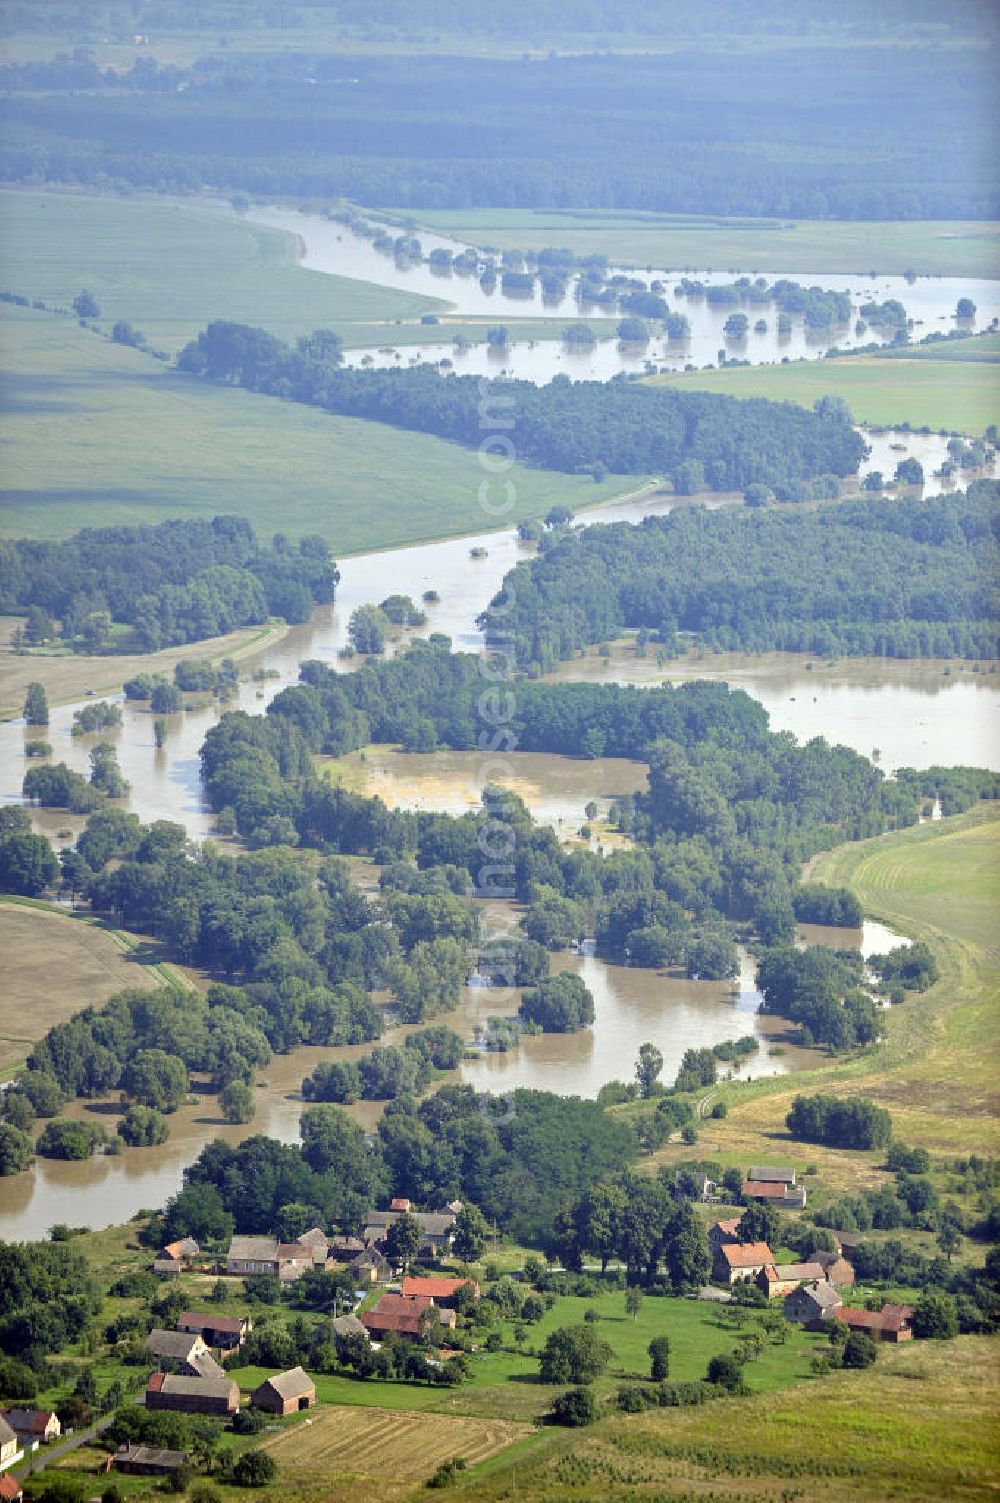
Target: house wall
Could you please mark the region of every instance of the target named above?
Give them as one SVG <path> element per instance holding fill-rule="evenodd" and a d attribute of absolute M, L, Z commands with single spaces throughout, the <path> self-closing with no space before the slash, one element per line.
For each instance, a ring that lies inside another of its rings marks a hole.
<path fill-rule="evenodd" d="M 146 1391 L 146 1408 L 150 1410 L 163 1410 L 210 1415 L 223 1416 L 235 1413 L 238 1407 L 238 1398 L 227 1400 L 219 1398 L 191 1396 L 166 1392 Z"/>

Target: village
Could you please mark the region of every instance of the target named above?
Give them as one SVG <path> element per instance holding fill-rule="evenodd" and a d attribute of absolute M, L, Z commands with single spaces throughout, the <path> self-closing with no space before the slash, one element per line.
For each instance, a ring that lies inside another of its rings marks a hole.
<path fill-rule="evenodd" d="M 230 1485 L 264 1486 L 293 1466 L 302 1419 L 326 1433 L 350 1425 L 358 1410 L 344 1407 L 329 1368 L 371 1383 L 372 1407 L 385 1403 L 387 1381 L 411 1385 L 417 1398 L 435 1384 L 453 1391 L 474 1376 L 470 1363 L 500 1353 L 509 1340 L 525 1351 L 527 1321 L 578 1306 L 587 1332 L 610 1331 L 609 1296 L 587 1268 L 577 1276 L 521 1252 L 517 1267 L 459 1260 L 454 1249 L 462 1202 L 425 1211 L 398 1197 L 384 1210 L 369 1210 L 356 1236 L 309 1226 L 292 1241 L 264 1235 L 233 1235 L 223 1252 L 184 1237 L 158 1248 L 146 1267 L 161 1294 L 147 1306 L 145 1324 L 156 1321 L 128 1359 L 147 1369 L 127 1411 L 144 1419 L 114 1446 L 101 1449 L 101 1433 L 86 1435 L 82 1447 L 54 1409 L 19 1404 L 0 1413 L 0 1501 L 30 1497 L 48 1454 L 67 1448 L 59 1472 L 88 1467 L 139 1487 L 138 1479 L 170 1479 L 181 1489 L 206 1463 L 204 1435 L 190 1445 L 176 1443 L 185 1422 L 213 1421 L 234 1442 L 224 1480 Z M 751 1165 L 742 1183 L 741 1214 L 710 1220 L 721 1189 L 704 1178 L 695 1188 L 706 1235 L 710 1281 L 680 1297 L 646 1298 L 624 1284 L 623 1270 L 604 1270 L 634 1328 L 628 1338 L 663 1353 L 695 1314 L 702 1344 L 708 1331 L 728 1328 L 743 1363 L 769 1343 L 821 1371 L 828 1351 L 854 1341 L 861 1367 L 874 1359 L 874 1344 L 907 1342 L 914 1337 L 913 1306 L 869 1296 L 852 1304 L 857 1282 L 853 1260 L 858 1238 L 829 1234 L 829 1248 L 789 1262 L 754 1230 L 777 1225 L 774 1211 L 802 1213 L 808 1196 L 793 1165 Z M 319 1371 L 311 1374 L 305 1361 L 267 1371 L 264 1361 L 277 1312 L 318 1290 L 325 1292 L 323 1324 L 309 1331 L 310 1351 L 319 1355 Z M 743 1378 L 731 1384 L 704 1345 L 701 1360 L 717 1390 L 748 1391 Z M 638 1387 L 618 1390 L 621 1408 L 648 1402 Z M 512 1339 L 493 1323 L 495 1308 L 514 1320 Z M 654 1357 L 651 1377 L 665 1379 L 669 1364 Z M 441 1465 L 449 1465 L 451 1434 L 443 1432 Z M 521 1411 L 534 1426 L 547 1416 Z M 101 1497 L 132 1496 L 107 1487 Z M 365 1389 L 350 1402 L 366 1406 Z M 549 1335 L 565 1334 L 566 1318 Z M 541 1351 L 543 1381 L 548 1346 Z M 589 1303 L 575 1291 L 592 1290 Z"/>

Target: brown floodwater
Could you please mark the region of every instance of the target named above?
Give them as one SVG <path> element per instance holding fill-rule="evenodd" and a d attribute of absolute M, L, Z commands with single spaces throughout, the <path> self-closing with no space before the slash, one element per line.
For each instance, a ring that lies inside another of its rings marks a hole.
<path fill-rule="evenodd" d="M 610 1079 L 631 1080 L 640 1044 L 653 1041 L 664 1055 L 664 1079 L 673 1079 L 687 1047 L 705 1047 L 752 1033 L 760 1039 L 760 1050 L 736 1071 L 743 1078 L 794 1071 L 821 1063 L 823 1054 L 788 1043 L 783 1019 L 759 1015 L 752 960 L 743 952 L 739 979 L 731 982 L 691 982 L 672 974 L 612 964 L 594 955 L 589 945 L 584 952 L 553 955 L 552 971 L 568 970 L 581 975 L 595 997 L 595 1026 L 576 1034 L 526 1037 L 517 1050 L 504 1055 L 475 1052 L 449 1077 L 501 1095 L 522 1086 L 591 1097 Z M 180 1187 L 184 1167 L 215 1137 L 234 1144 L 256 1132 L 294 1143 L 304 1102 L 300 1082 L 320 1061 L 355 1058 L 371 1045 L 300 1049 L 274 1058 L 262 1073 L 256 1093 L 257 1114 L 252 1124 L 231 1127 L 217 1116 L 215 1098 L 203 1095 L 171 1116 L 171 1139 L 162 1146 L 76 1163 L 39 1159 L 31 1171 L 0 1180 L 0 1239 L 39 1239 L 57 1222 L 98 1227 L 122 1222 L 143 1208 L 158 1207 Z M 473 1047 L 476 1028 L 492 1015 L 512 1015 L 516 1010 L 517 994 L 477 985 L 464 987 L 459 1009 L 438 1019 L 459 1030 Z M 899 942 L 884 926 L 866 922 L 863 931 L 802 927 L 803 941 L 861 948 L 867 956 Z M 518 911 L 513 903 L 484 903 L 484 936 L 493 937 L 513 931 Z M 73 1103 L 68 1114 L 102 1121 L 113 1132 L 120 1108 L 113 1102 Z M 383 1104 L 362 1101 L 346 1110 L 369 1131 L 376 1126 Z M 412 1027 L 387 1029 L 382 1042 L 400 1042 Z"/>
<path fill-rule="evenodd" d="M 318 608 L 308 624 L 294 628 L 241 663 L 242 679 L 236 696 L 225 708 L 209 702 L 168 717 L 165 746 L 154 746 L 153 717 L 143 705 L 123 703 L 124 727 L 108 736 L 71 737 L 73 713 L 80 703 L 55 706 L 44 738 L 53 746 L 53 758 L 85 773 L 94 739 L 112 739 L 131 789 L 129 804 L 144 820 L 169 819 L 182 823 L 195 840 L 212 833 L 214 822 L 200 785 L 198 752 L 205 734 L 226 707 L 262 713 L 273 694 L 297 680 L 300 661 L 315 656 L 349 671 L 353 661 L 339 659 L 351 613 L 360 604 L 379 601 L 392 589 L 419 600 L 425 591 L 437 591 L 440 601 L 426 606 L 428 630 L 447 634 L 457 649 L 479 650 L 483 640 L 474 623 L 514 564 L 532 553 L 506 530 L 342 560 L 337 604 Z M 608 663 L 592 654 L 559 666 L 558 676 L 644 683 L 718 677 L 747 690 L 766 707 L 776 729 L 789 730 L 803 740 L 820 734 L 869 756 L 878 747 L 882 766 L 972 763 L 1000 770 L 1000 674 L 973 673 L 969 664 L 844 658 L 832 663 L 789 654 L 690 656 L 659 670 L 652 649 L 639 661 L 631 649 L 618 647 Z M 0 723 L 0 803 L 18 801 L 25 769 L 24 744 L 40 734 L 16 720 Z M 582 513 L 587 523 L 637 520 L 669 511 L 676 501 L 670 492 L 651 490 Z M 932 440 L 903 435 L 912 452 Z M 39 828 L 52 833 L 52 816 L 38 816 Z M 55 815 L 59 829 L 75 827 L 71 817 Z M 472 547 L 484 548 L 486 557 L 471 558 Z M 725 505 L 727 497 L 712 497 L 712 505 Z M 254 680 L 254 670 L 269 676 Z"/>
<path fill-rule="evenodd" d="M 614 800 L 646 789 L 649 773 L 646 764 L 626 758 L 576 759 L 553 754 L 516 751 L 491 760 L 476 751 L 440 751 L 428 754 L 409 753 L 385 746 L 374 746 L 335 760 L 318 759 L 328 776 L 354 790 L 381 798 L 389 806 L 460 815 L 480 806 L 483 788 L 491 782 L 509 789 L 523 800 L 537 821 L 553 826 L 565 838 L 574 837 L 586 819 L 585 809 L 592 801 L 598 808 L 596 820 L 604 820 Z"/>

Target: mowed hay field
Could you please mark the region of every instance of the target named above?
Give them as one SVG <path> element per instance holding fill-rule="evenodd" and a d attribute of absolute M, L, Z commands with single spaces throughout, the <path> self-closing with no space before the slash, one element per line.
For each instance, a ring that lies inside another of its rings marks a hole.
<path fill-rule="evenodd" d="M 660 1503 L 666 1499 L 728 1503 L 943 1503 L 946 1499 L 974 1503 L 996 1498 L 1000 1477 L 998 1346 L 994 1338 L 962 1337 L 951 1343 L 926 1342 L 881 1347 L 876 1367 L 864 1372 L 839 1371 L 776 1394 L 715 1401 L 700 1407 L 609 1418 L 582 1432 L 549 1431 L 517 1458 L 516 1476 L 502 1455 L 435 1496 L 445 1499 L 473 1499 L 480 1503 Z"/>
<path fill-rule="evenodd" d="M 388 1503 L 407 1494 L 415 1484 L 424 1482 L 444 1460 L 461 1457 L 470 1465 L 485 1460 L 531 1432 L 530 1427 L 498 1420 L 347 1406 L 323 1407 L 264 1445 L 280 1466 L 281 1496 L 303 1503 L 322 1499 L 326 1503 L 346 1503 L 361 1496 L 373 1503 Z"/>
<path fill-rule="evenodd" d="M 245 516 L 265 539 L 277 528 L 293 538 L 319 532 L 339 559 L 348 554 L 486 530 L 495 525 L 478 503 L 485 474 L 476 452 L 446 441 L 186 377 L 142 354 L 47 313 L 5 308 L 1 324 L 0 407 L 4 420 L 3 487 L 0 491 L 0 537 L 64 538 L 84 526 L 124 525 L 230 512 Z M 517 499 L 505 523 L 542 515 L 556 502 L 579 508 L 636 489 L 643 477 L 621 476 L 602 481 L 515 465 L 508 473 Z"/>
<path fill-rule="evenodd" d="M 420 211 L 421 224 L 480 246 L 523 249 L 564 246 L 580 254 L 603 251 L 614 261 L 642 267 L 791 274 L 829 272 L 897 274 L 1000 276 L 1000 224 L 995 221 L 868 222 L 808 221 L 660 214 L 639 211 L 495 209 Z"/>
<path fill-rule="evenodd" d="M 774 366 L 743 367 L 650 378 L 650 384 L 696 389 L 742 397 L 761 397 L 811 407 L 819 397 L 830 394 L 844 397 L 856 421 L 879 425 L 941 428 L 980 436 L 990 424 L 1000 423 L 1000 365 L 993 359 L 972 360 L 968 355 L 950 362 L 943 354 L 941 359 L 910 359 L 861 356 Z"/>
<path fill-rule="evenodd" d="M 99 1005 L 124 987 L 150 988 L 162 983 L 163 977 L 155 968 L 138 963 L 124 944 L 113 935 L 85 921 L 10 900 L 0 902 L 0 954 L 3 958 L 3 984 L 0 990 L 0 1076 L 25 1058 L 32 1043 L 54 1024 L 62 1022 L 87 1005 Z"/>

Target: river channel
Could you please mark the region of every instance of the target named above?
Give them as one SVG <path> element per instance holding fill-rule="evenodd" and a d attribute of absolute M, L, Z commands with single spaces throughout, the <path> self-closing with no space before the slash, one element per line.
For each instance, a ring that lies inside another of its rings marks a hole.
<path fill-rule="evenodd" d="M 998 677 L 957 663 L 814 662 L 785 655 L 692 657 L 660 668 L 625 644 L 606 662 L 591 654 L 561 666 L 559 676 L 645 683 L 712 677 L 743 687 L 767 708 L 774 726 L 805 738 L 822 734 L 868 755 L 877 747 L 882 767 L 963 762 L 1000 768 Z M 736 983 L 698 982 L 610 964 L 588 952 L 554 957 L 554 968 L 579 971 L 596 997 L 595 1028 L 576 1035 L 531 1038 L 509 1056 L 475 1054 L 458 1072 L 464 1080 L 500 1092 L 522 1085 L 593 1096 L 607 1079 L 630 1079 L 639 1044 L 652 1039 L 665 1054 L 665 1079 L 673 1077 L 684 1050 L 756 1032 L 762 1047 L 741 1073 L 776 1073 L 818 1062 L 819 1056 L 782 1042 L 782 1020 L 761 1017 L 748 957 Z M 272 1061 L 257 1091 L 257 1115 L 252 1127 L 228 1127 L 215 1117 L 212 1098 L 177 1112 L 168 1145 L 78 1164 L 39 1160 L 32 1172 L 0 1181 L 0 1236 L 40 1237 L 55 1221 L 101 1226 L 163 1202 L 179 1185 L 183 1168 L 212 1136 L 236 1141 L 252 1130 L 294 1142 L 301 1108 L 300 1079 L 321 1060 L 358 1050 L 300 1050 Z M 244 675 L 231 707 L 261 713 L 272 695 L 296 680 L 300 661 L 311 656 L 336 662 L 352 609 L 396 591 L 420 598 L 428 589 L 439 593 L 424 630 L 448 633 L 457 648 L 475 650 L 482 644 L 474 623 L 508 569 L 531 553 L 509 530 L 342 560 L 338 601 L 241 664 Z M 164 747 L 154 747 L 153 718 L 145 708 L 125 703 L 123 727 L 111 737 L 131 788 L 128 804 L 145 820 L 176 819 L 195 840 L 211 835 L 214 823 L 198 782 L 198 747 L 221 711 L 213 704 L 170 717 Z M 299 216 L 276 210 L 253 216 L 304 236 L 306 266 L 446 296 L 462 313 L 513 313 L 505 302 L 479 305 L 480 286 L 453 278 L 444 286 L 426 267 L 400 272 L 365 241 L 317 217 L 307 237 Z M 637 763 L 576 764 L 561 758 L 514 754 L 515 785 L 537 816 L 573 837 L 592 797 L 602 813 L 613 796 L 643 786 Z M 382 750 L 355 773 L 390 802 L 460 809 L 475 801 L 479 786 L 474 768 L 454 760 L 407 758 Z M 897 296 L 932 327 L 949 316 L 958 295 L 972 295 L 989 317 L 1000 310 L 995 285 L 978 283 L 851 278 L 862 295 Z M 944 458 L 944 440 L 936 436 L 869 435 L 874 450 L 866 466 L 890 473 L 903 452 L 919 457 L 929 477 Z M 18 800 L 25 767 L 23 721 L 0 725 L 0 803 Z M 71 738 L 73 704 L 55 707 L 47 734 L 55 758 L 85 772 L 93 737 Z M 586 512 L 586 523 L 640 520 L 678 504 L 669 492 L 655 491 Z M 485 987 L 468 987 L 452 1023 L 471 1038 L 478 1023 L 514 1004 Z M 893 941 L 887 932 L 867 923 L 863 934 L 841 931 L 804 937 L 880 951 Z M 36 811 L 36 824 L 61 841 L 82 822 L 57 811 Z M 566 318 L 568 310 L 519 302 L 517 312 Z M 367 1127 L 377 1119 L 377 1104 L 351 1109 Z M 450 242 L 422 235 L 425 249 Z M 823 276 L 822 286 L 838 286 L 846 280 Z M 930 480 L 925 495 L 948 487 Z M 707 504 L 722 505 L 734 498 L 712 497 Z M 511 910 L 493 916 L 513 923 Z M 77 1102 L 78 1114 L 95 1109 Z"/>
<path fill-rule="evenodd" d="M 521 1086 L 593 1097 L 608 1079 L 631 1080 L 639 1045 L 654 1041 L 664 1055 L 664 1079 L 672 1079 L 687 1047 L 704 1047 L 753 1032 L 761 1046 L 736 1073 L 746 1079 L 816 1066 L 825 1056 L 787 1042 L 783 1020 L 758 1014 L 752 961 L 743 953 L 740 978 L 733 982 L 692 982 L 654 971 L 611 964 L 595 956 L 589 945 L 584 952 L 553 955 L 553 969 L 580 973 L 596 999 L 595 1027 L 572 1035 L 545 1035 L 525 1039 L 520 1049 L 505 1055 L 476 1053 L 449 1076 L 501 1095 Z M 251 1125 L 229 1126 L 217 1116 L 213 1096 L 197 1096 L 171 1117 L 171 1135 L 167 1145 L 74 1163 L 39 1158 L 29 1172 L 0 1179 L 0 1237 L 9 1240 L 42 1238 L 56 1222 L 97 1227 L 119 1223 L 146 1207 L 158 1207 L 180 1187 L 184 1167 L 215 1137 L 234 1144 L 252 1133 L 263 1133 L 285 1142 L 296 1142 L 302 1109 L 301 1080 L 323 1060 L 357 1058 L 369 1045 L 334 1048 L 301 1048 L 273 1059 L 262 1073 L 256 1093 L 256 1118 Z M 481 986 L 465 987 L 458 1011 L 441 1019 L 470 1038 L 490 1015 L 514 1011 L 512 994 Z M 802 940 L 861 948 L 867 956 L 899 942 L 884 926 L 866 921 L 863 930 L 833 930 L 802 927 Z M 66 1114 L 103 1122 L 112 1133 L 121 1108 L 113 1101 L 71 1104 Z M 513 905 L 490 903 L 485 923 L 492 934 L 509 930 L 517 918 Z M 366 1101 L 346 1109 L 369 1131 L 376 1125 L 383 1104 Z M 400 1042 L 409 1028 L 388 1029 L 382 1042 Z"/>
<path fill-rule="evenodd" d="M 347 226 L 319 215 L 271 206 L 254 206 L 243 216 L 253 222 L 295 235 L 302 247 L 300 264 L 305 268 L 440 299 L 440 318 L 557 320 L 548 339 L 519 340 L 513 330 L 510 344 L 494 348 L 481 344 L 456 352 L 446 325 L 430 328 L 424 346 L 394 346 L 391 323 L 381 344 L 347 351 L 347 364 L 380 367 L 449 360 L 461 374 L 506 374 L 540 383 L 560 374 L 571 378 L 605 380 L 619 373 L 643 373 L 649 361 L 661 371 L 716 364 L 720 348 L 730 357 L 755 364 L 821 358 L 832 345 L 846 350 L 870 343 L 891 343 L 892 331 L 869 326 L 858 332 L 857 323 L 862 302 L 897 300 L 913 321 L 912 338 L 954 329 L 957 299 L 969 296 L 976 305 L 976 318 L 961 325 L 973 333 L 1000 317 L 1000 280 L 924 276 L 911 281 L 901 276 L 784 272 L 784 279 L 851 294 L 852 310 L 849 321 L 821 330 L 808 330 L 799 315 L 788 332 L 779 332 L 775 307 L 744 305 L 750 325 L 746 338 L 733 341 L 722 328 L 733 307 L 675 294 L 678 269 L 610 267 L 609 276 L 621 271 L 644 281 L 662 280 L 668 307 L 687 316 L 691 333 L 683 340 L 667 340 L 660 334 L 641 344 L 621 344 L 613 334 L 617 314 L 608 321 L 609 336 L 590 347 L 568 348 L 560 339 L 562 324 L 582 316 L 602 318 L 601 308 L 576 301 L 572 277 L 563 296 L 545 296 L 536 282 L 531 292 L 505 295 L 498 277 L 494 290 L 485 290 L 477 274 L 442 270 L 424 262 L 399 260 Z M 439 234 L 417 231 L 425 259 L 434 249 L 459 254 L 468 247 Z M 699 270 L 696 278 L 707 286 L 733 282 L 733 272 Z"/>

